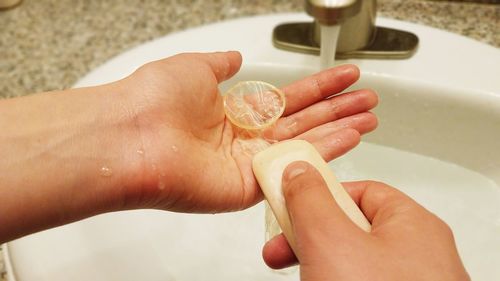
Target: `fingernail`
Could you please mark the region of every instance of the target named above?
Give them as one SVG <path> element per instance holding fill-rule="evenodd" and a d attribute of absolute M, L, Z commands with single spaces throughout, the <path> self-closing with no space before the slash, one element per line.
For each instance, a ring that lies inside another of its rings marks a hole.
<path fill-rule="evenodd" d="M 299 176 L 307 171 L 309 164 L 303 161 L 297 161 L 299 162 L 294 162 L 288 165 L 286 169 L 285 170 L 284 179 L 287 183 L 288 182 Z"/>
<path fill-rule="evenodd" d="M 344 75 L 359 72 L 359 69 L 355 66 L 350 64 L 347 64 L 339 66 L 339 73 L 343 74 Z"/>

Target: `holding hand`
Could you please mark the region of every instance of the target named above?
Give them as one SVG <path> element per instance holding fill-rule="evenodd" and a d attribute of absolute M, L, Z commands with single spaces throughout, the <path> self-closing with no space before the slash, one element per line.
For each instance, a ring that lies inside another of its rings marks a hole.
<path fill-rule="evenodd" d="M 282 234 L 267 242 L 263 250 L 263 258 L 271 268 L 281 268 L 300 262 L 301 281 L 326 280 L 385 280 L 432 280 L 449 281 L 470 280 L 459 257 L 450 228 L 439 218 L 399 191 L 382 183 L 368 181 L 347 183 L 343 185 L 372 224 L 372 233 L 365 233 L 349 219 L 336 203 L 319 173 L 314 167 L 305 162 L 296 162 L 289 165 L 283 175 L 283 190 L 297 245 L 295 256 Z"/>

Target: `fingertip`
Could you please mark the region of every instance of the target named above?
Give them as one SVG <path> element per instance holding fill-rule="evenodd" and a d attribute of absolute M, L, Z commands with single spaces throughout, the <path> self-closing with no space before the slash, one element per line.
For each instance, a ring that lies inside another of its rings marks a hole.
<path fill-rule="evenodd" d="M 335 67 L 330 70 L 334 71 L 334 72 L 342 74 L 347 77 L 352 81 L 352 83 L 358 80 L 360 76 L 360 70 L 356 65 L 352 64 L 344 64 Z"/>
<path fill-rule="evenodd" d="M 377 93 L 372 89 L 360 89 L 350 93 L 357 93 L 362 96 L 367 109 L 371 109 L 377 106 L 379 101 Z"/>
<path fill-rule="evenodd" d="M 224 52 L 217 52 L 206 54 L 208 59 L 207 61 L 211 68 L 216 78 L 219 83 L 224 81 L 230 78 L 238 72 L 241 66 L 242 62 L 242 58 L 241 54 L 237 51 L 228 51 Z"/>
<path fill-rule="evenodd" d="M 233 58 L 235 62 L 238 62 L 236 63 L 241 64 L 242 60 L 242 56 L 240 52 L 235 50 L 231 50 L 224 52 L 229 56 Z"/>
<path fill-rule="evenodd" d="M 378 120 L 377 116 L 373 113 L 369 111 L 368 111 L 356 115 L 352 117 L 353 121 L 351 129 L 352 128 L 356 130 L 357 130 L 360 135 L 362 135 L 370 132 L 375 130 L 378 126 Z"/>
<path fill-rule="evenodd" d="M 378 105 L 379 101 L 379 95 L 373 90 L 371 89 L 367 90 L 371 93 L 373 101 L 373 107 L 376 107 Z"/>
<path fill-rule="evenodd" d="M 292 237 L 296 243 L 292 245 L 300 259 L 304 254 L 304 250 L 306 253 L 308 248 L 318 247 L 326 241 L 318 238 L 322 232 L 325 235 L 321 237 L 335 236 L 355 229 L 359 230 L 337 203 L 325 179 L 331 179 L 326 173 L 324 179 L 320 171 L 325 172 L 323 164 L 319 166 L 323 170 L 318 170 L 313 166 L 305 162 L 295 162 L 286 167 L 282 189 L 286 206 L 289 216 L 293 233 Z M 359 138 L 359 133 L 355 130 L 344 130 L 343 134 L 349 135 Z M 338 232 L 337 229 L 342 229 L 342 232 Z M 335 188 L 332 184 L 330 188 Z"/>
<path fill-rule="evenodd" d="M 359 67 L 353 64 L 346 64 L 347 67 L 350 68 L 350 72 L 351 70 L 353 74 L 357 77 L 361 76 L 360 75 L 360 71 Z"/>
<path fill-rule="evenodd" d="M 283 195 L 284 195 L 286 201 L 292 205 L 296 202 L 300 202 L 300 198 L 302 193 L 306 190 L 311 187 L 320 185 L 325 184 L 324 181 L 319 172 L 314 166 L 309 163 L 305 161 L 296 161 L 289 164 L 285 169 L 283 173 L 282 184 Z"/>
<path fill-rule="evenodd" d="M 282 269 L 290 266 L 297 265 L 298 261 L 287 241 L 283 234 L 280 234 L 269 241 L 265 244 L 262 250 L 262 254 L 264 262 L 272 269 Z"/>
<path fill-rule="evenodd" d="M 243 59 L 241 54 L 239 51 L 232 50 L 224 52 L 230 65 L 230 70 L 233 70 L 228 73 L 229 75 L 225 78 L 227 79 L 231 77 L 236 73 L 237 73 L 240 68 L 241 68 L 242 62 Z"/>
<path fill-rule="evenodd" d="M 265 244 L 262 250 L 262 256 L 264 261 L 267 266 L 273 269 L 279 269 L 276 262 L 273 254 L 271 250 L 269 250 L 269 242 Z"/>
<path fill-rule="evenodd" d="M 369 117 L 367 121 L 367 127 L 368 125 L 370 129 L 362 133 L 365 133 L 373 131 L 378 127 L 379 123 L 378 117 L 372 112 L 369 111 L 366 113 Z"/>

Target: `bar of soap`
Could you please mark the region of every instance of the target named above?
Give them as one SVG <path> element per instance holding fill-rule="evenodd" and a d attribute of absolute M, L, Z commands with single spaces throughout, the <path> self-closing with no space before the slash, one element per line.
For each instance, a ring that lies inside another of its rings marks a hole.
<path fill-rule="evenodd" d="M 291 225 L 282 190 L 282 175 L 285 168 L 291 163 L 297 161 L 305 161 L 313 165 L 320 173 L 327 184 L 329 189 L 337 203 L 351 220 L 362 229 L 368 232 L 372 229 L 369 222 L 347 192 L 337 180 L 333 172 L 312 144 L 302 140 L 291 140 L 278 143 L 260 152 L 254 156 L 252 165 L 255 176 L 280 226 L 292 249 L 295 249 L 295 241 L 292 230 Z"/>

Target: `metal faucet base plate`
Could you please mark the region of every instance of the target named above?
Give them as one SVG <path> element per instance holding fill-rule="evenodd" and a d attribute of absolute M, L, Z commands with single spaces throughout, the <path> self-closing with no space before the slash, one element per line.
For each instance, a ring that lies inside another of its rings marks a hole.
<path fill-rule="evenodd" d="M 418 46 L 419 38 L 414 34 L 409 32 L 383 27 L 376 27 L 375 33 L 372 42 L 362 49 L 336 53 L 336 58 L 343 59 L 354 58 L 377 59 L 403 59 L 411 57 L 415 52 Z M 297 52 L 319 55 L 320 49 L 318 43 L 314 41 L 314 23 L 310 22 L 302 22 L 298 23 L 287 23 L 276 26 L 273 32 L 273 42 L 274 46 L 280 49 Z"/>

